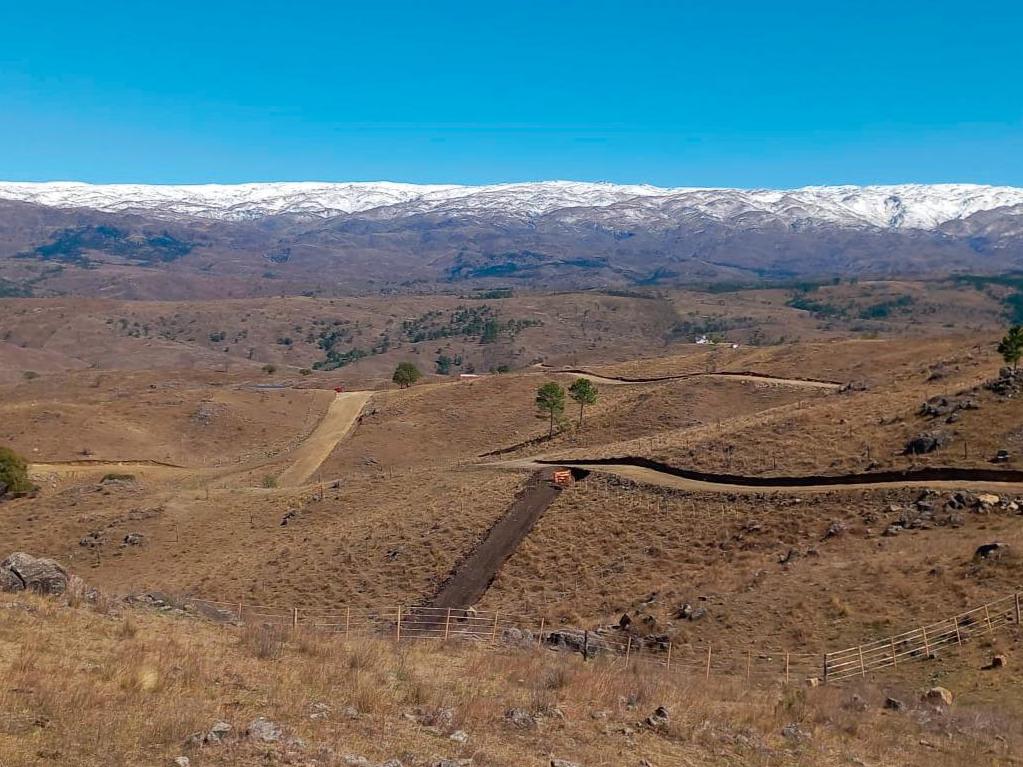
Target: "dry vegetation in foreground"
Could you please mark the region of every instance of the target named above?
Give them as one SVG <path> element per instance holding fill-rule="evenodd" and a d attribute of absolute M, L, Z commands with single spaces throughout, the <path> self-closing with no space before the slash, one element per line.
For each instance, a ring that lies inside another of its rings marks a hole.
<path fill-rule="evenodd" d="M 259 627 L 233 628 L 101 601 L 98 607 L 70 606 L 25 594 L 0 597 L 0 764 L 16 766 L 119 767 L 166 764 L 183 754 L 197 767 L 290 764 L 325 767 L 398 761 L 406 767 L 469 764 L 479 767 L 546 765 L 555 757 L 583 765 L 888 765 L 990 765 L 1010 763 L 1023 747 L 1021 721 L 963 699 L 945 709 L 919 703 L 919 686 L 892 691 L 867 684 L 846 687 L 749 689 L 742 682 L 667 679 L 639 671 L 617 672 L 603 662 L 550 652 L 422 643 L 397 647 L 384 639 L 346 643 L 321 635 L 274 633 Z M 263 716 L 280 725 L 281 739 L 269 743 L 244 735 L 249 722 Z M 232 725 L 222 743 L 189 744 L 190 735 L 208 733 L 218 720 Z M 667 723 L 650 725 L 644 721 L 659 705 L 669 709 Z M 887 694 L 907 703 L 900 712 L 882 707 Z M 506 714 L 518 708 L 517 725 Z"/>

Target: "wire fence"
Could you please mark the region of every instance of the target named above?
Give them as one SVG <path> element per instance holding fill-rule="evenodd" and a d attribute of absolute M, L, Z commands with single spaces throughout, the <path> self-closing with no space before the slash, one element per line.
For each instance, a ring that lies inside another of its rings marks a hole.
<path fill-rule="evenodd" d="M 623 669 L 647 667 L 669 675 L 744 678 L 751 684 L 768 682 L 833 683 L 895 669 L 900 665 L 934 659 L 942 648 L 958 649 L 971 640 L 1021 625 L 1021 593 L 1015 593 L 976 608 L 918 628 L 833 652 L 815 653 L 756 645 L 734 646 L 670 641 L 665 638 L 637 636 L 618 626 L 589 630 L 549 625 L 544 618 L 473 609 L 394 606 L 381 609 L 348 608 L 327 612 L 298 608 L 286 608 L 189 598 L 183 601 L 195 611 L 217 620 L 253 624 L 264 624 L 329 633 L 348 639 L 389 638 L 398 643 L 416 640 L 463 641 L 500 646 L 551 648 L 582 654 L 586 658 L 602 658 Z"/>

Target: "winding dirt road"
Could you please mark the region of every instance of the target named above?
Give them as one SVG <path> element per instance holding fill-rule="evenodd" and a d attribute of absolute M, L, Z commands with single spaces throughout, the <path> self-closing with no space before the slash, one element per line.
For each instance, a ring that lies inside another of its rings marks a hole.
<path fill-rule="evenodd" d="M 579 369 L 563 369 L 550 371 L 554 373 L 574 375 L 599 383 L 609 385 L 630 385 L 656 383 L 701 378 L 724 380 L 735 380 L 770 385 L 832 391 L 840 390 L 843 385 L 837 382 L 812 379 L 778 377 L 754 372 L 698 372 L 647 378 L 638 378 L 605 376 Z"/>

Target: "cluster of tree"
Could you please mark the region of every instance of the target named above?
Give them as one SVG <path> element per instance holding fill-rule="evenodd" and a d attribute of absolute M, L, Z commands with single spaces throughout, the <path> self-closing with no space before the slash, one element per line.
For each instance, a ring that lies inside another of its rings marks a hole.
<path fill-rule="evenodd" d="M 539 386 L 535 399 L 535 405 L 542 414 L 550 418 L 549 436 L 553 437 L 555 422 L 564 412 L 566 404 L 566 389 L 559 384 L 552 381 Z M 579 425 L 582 425 L 585 406 L 595 404 L 598 397 L 598 390 L 590 380 L 579 377 L 568 387 L 567 394 L 579 407 Z"/>

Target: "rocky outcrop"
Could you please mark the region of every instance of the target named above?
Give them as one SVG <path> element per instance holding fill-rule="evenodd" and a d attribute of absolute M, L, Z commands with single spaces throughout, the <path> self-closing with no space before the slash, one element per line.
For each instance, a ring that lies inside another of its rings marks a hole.
<path fill-rule="evenodd" d="M 48 595 L 62 595 L 68 590 L 68 573 L 53 559 L 37 558 L 23 552 L 15 552 L 0 562 L 0 591 L 18 591 L 29 590 Z"/>

